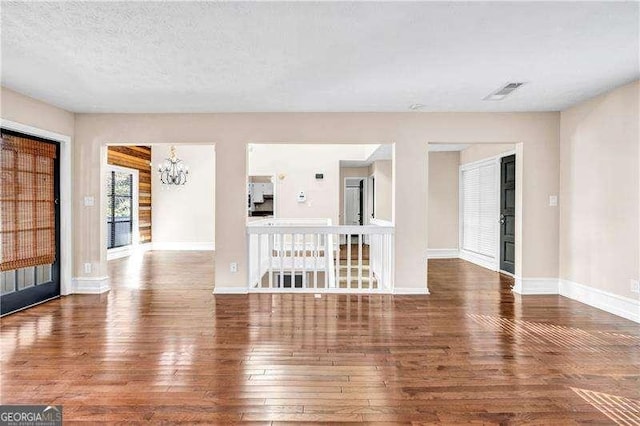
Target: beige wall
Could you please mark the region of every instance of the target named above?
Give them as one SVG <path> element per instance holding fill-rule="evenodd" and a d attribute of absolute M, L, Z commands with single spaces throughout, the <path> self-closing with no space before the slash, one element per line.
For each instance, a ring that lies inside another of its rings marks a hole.
<path fill-rule="evenodd" d="M 163 162 L 169 155 L 168 147 L 164 146 L 156 147 L 152 149 L 152 206 L 152 234 L 154 243 L 206 243 L 213 244 L 215 240 L 215 153 L 214 146 L 176 145 L 176 154 L 189 168 L 188 182 L 184 185 L 177 187 L 166 186 L 161 183 L 156 167 Z"/>
<path fill-rule="evenodd" d="M 68 136 L 73 139 L 74 133 L 74 114 L 64 110 L 23 95 L 9 89 L 2 87 L 0 90 L 0 116 L 4 119 L 45 130 Z"/>
<path fill-rule="evenodd" d="M 429 152 L 429 159 L 428 240 L 428 249 L 458 249 L 459 241 L 459 174 L 460 152 Z"/>
<path fill-rule="evenodd" d="M 374 200 L 374 218 L 389 221 L 393 221 L 393 171 L 392 160 L 379 160 L 373 162 L 370 168 L 370 174 L 374 176 L 375 180 L 374 191 L 375 189 Z"/>
<path fill-rule="evenodd" d="M 464 149 L 460 154 L 460 164 L 466 164 L 497 156 L 503 153 L 515 150 L 515 144 L 477 144 Z"/>
<path fill-rule="evenodd" d="M 624 296 L 637 299 L 638 295 L 630 292 L 630 279 L 640 279 L 640 259 L 639 158 L 639 107 L 640 83 L 635 82 L 562 112 L 561 133 L 560 220 L 561 225 L 560 248 L 560 274 L 561 278 Z"/>
<path fill-rule="evenodd" d="M 216 205 L 220 207 L 216 215 L 216 287 L 242 287 L 246 285 L 245 209 L 246 143 L 267 143 L 293 141 L 297 143 L 395 143 L 396 211 L 396 262 L 395 275 L 396 287 L 418 291 L 425 289 L 426 277 L 425 263 L 427 248 L 427 181 L 428 177 L 427 142 L 454 143 L 510 143 L 518 141 L 523 142 L 523 210 L 527 212 L 523 217 L 522 246 L 523 258 L 521 274 L 526 277 L 557 277 L 558 218 L 557 209 L 547 208 L 547 195 L 558 192 L 559 113 L 294 113 L 272 114 L 246 113 L 242 114 L 77 114 L 76 119 L 76 166 L 81 177 L 76 184 L 76 270 L 85 261 L 96 261 L 100 266 L 94 275 L 98 276 L 106 274 L 105 254 L 101 248 L 102 237 L 90 233 L 100 222 L 99 209 L 84 209 L 79 202 L 81 196 L 100 193 L 100 154 L 105 143 L 119 141 L 139 144 L 216 143 L 216 181 L 226 189 L 216 191 Z M 240 262 L 238 273 L 229 273 L 229 262 Z"/>
<path fill-rule="evenodd" d="M 330 218 L 333 224 L 338 224 L 341 213 L 341 198 L 337 195 L 341 194 L 340 160 L 363 160 L 371 149 L 363 145 L 333 145 L 321 144 L 313 145 L 291 144 L 254 144 L 248 154 L 248 167 L 250 175 L 276 175 L 275 184 L 275 213 L 277 218 Z M 300 191 L 305 191 L 306 202 L 298 203 L 297 196 Z M 315 179 L 315 173 L 323 173 L 325 177 L 321 180 Z M 279 175 L 285 178 L 280 180 Z"/>
<path fill-rule="evenodd" d="M 344 225 L 344 179 L 350 177 L 361 177 L 368 178 L 369 174 L 369 167 L 340 167 L 340 178 L 339 182 L 340 187 L 339 192 L 339 224 Z M 365 225 L 367 219 L 365 217 Z"/>
<path fill-rule="evenodd" d="M 81 205 L 82 196 L 89 195 L 99 197 L 101 190 L 101 175 L 106 143 L 159 144 L 216 144 L 216 179 L 225 189 L 216 192 L 216 205 L 220 206 L 216 216 L 216 286 L 241 288 L 246 285 L 245 209 L 246 143 L 324 143 L 345 144 L 395 143 L 395 207 L 396 287 L 408 291 L 424 291 L 426 284 L 428 158 L 427 143 L 522 143 L 523 202 L 522 227 L 522 268 L 517 273 L 525 277 L 558 277 L 558 212 L 547 206 L 547 196 L 558 192 L 559 113 L 289 113 L 275 114 L 245 113 L 240 114 L 76 114 L 74 149 L 75 175 L 83 178 L 74 180 L 74 268 L 77 276 L 82 276 L 82 263 L 91 262 L 96 266 L 91 276 L 106 276 L 106 250 L 102 243 L 104 230 L 99 235 L 93 231 L 101 228 L 101 206 L 90 208 Z M 40 104 L 25 105 L 20 96 L 2 100 L 8 115 L 3 117 L 64 133 L 56 120 L 35 117 L 43 110 Z M 240 262 L 238 273 L 229 273 L 229 262 Z M 54 114 L 68 125 L 72 122 L 72 115 Z"/>

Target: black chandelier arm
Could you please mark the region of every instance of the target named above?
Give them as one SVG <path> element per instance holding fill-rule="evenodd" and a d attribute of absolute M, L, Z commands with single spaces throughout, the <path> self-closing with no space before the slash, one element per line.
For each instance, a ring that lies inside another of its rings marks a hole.
<path fill-rule="evenodd" d="M 169 185 L 184 185 L 187 181 L 189 171 L 182 161 L 175 156 L 175 148 L 171 147 L 171 154 L 170 158 L 166 158 L 162 164 L 158 168 L 159 176 L 162 184 Z"/>

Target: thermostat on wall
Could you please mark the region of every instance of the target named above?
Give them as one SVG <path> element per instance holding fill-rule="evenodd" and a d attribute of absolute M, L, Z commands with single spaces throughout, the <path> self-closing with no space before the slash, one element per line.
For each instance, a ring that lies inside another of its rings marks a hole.
<path fill-rule="evenodd" d="M 315 175 L 315 179 L 322 180 L 324 176 L 322 173 L 316 173 Z"/>

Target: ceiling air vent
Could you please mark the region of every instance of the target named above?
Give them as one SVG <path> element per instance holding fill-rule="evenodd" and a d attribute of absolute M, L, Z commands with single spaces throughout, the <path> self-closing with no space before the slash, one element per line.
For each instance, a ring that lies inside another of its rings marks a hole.
<path fill-rule="evenodd" d="M 512 82 L 514 83 L 509 83 L 484 98 L 484 100 L 493 100 L 491 101 L 503 100 L 507 96 L 517 89 L 525 84 L 524 82 Z"/>

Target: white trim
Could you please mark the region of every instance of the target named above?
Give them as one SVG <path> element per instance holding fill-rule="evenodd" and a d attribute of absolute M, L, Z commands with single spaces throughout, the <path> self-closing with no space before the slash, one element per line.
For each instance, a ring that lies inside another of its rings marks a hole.
<path fill-rule="evenodd" d="M 640 323 L 640 299 L 636 300 L 618 295 L 582 284 L 567 280 L 559 279 L 559 294 L 563 296 L 601 310 L 627 319 L 635 322 Z"/>
<path fill-rule="evenodd" d="M 233 294 L 244 295 L 248 294 L 248 289 L 245 287 L 220 287 L 216 286 L 213 290 L 213 294 L 225 295 L 226 294 Z"/>
<path fill-rule="evenodd" d="M 276 288 L 278 287 L 270 288 L 251 287 L 248 291 L 250 293 L 276 293 L 299 294 L 364 294 L 370 295 L 379 294 L 391 294 L 391 292 L 387 290 L 379 289 L 368 291 L 365 289 L 361 289 L 351 288 L 353 289 L 331 287 L 325 288 Z"/>
<path fill-rule="evenodd" d="M 107 260 L 111 260 L 129 256 L 139 243 L 140 239 L 139 224 L 139 170 L 110 164 L 107 163 L 105 172 L 113 171 L 126 173 L 132 175 L 133 179 L 132 183 L 133 187 L 131 204 L 132 202 L 132 227 L 131 244 L 125 246 L 107 249 Z M 105 192 L 105 198 L 108 196 Z"/>
<path fill-rule="evenodd" d="M 553 295 L 558 294 L 558 278 L 524 278 L 516 276 L 515 279 L 515 284 L 512 290 L 515 293 L 523 295 Z"/>
<path fill-rule="evenodd" d="M 427 259 L 456 259 L 460 256 L 458 248 L 448 248 L 446 249 L 427 249 Z"/>
<path fill-rule="evenodd" d="M 72 213 L 72 180 L 71 171 L 72 141 L 70 136 L 61 134 L 4 119 L 0 119 L 0 127 L 10 130 L 34 136 L 52 140 L 60 143 L 60 239 L 60 290 L 61 295 L 68 295 L 73 292 L 72 269 L 73 247 L 72 228 L 73 230 Z"/>
<path fill-rule="evenodd" d="M 361 212 L 363 225 L 369 224 L 368 199 L 368 183 L 369 177 L 350 176 L 343 178 L 342 187 L 343 196 L 342 223 L 345 224 L 346 212 L 347 185 L 347 180 L 359 180 L 363 181 L 363 185 L 362 202 L 363 208 Z"/>
<path fill-rule="evenodd" d="M 481 254 L 466 250 L 460 248 L 459 253 L 459 258 L 490 270 L 493 271 L 497 271 L 498 269 L 496 265 L 495 259 Z"/>
<path fill-rule="evenodd" d="M 137 248 L 131 245 L 120 247 L 107 250 L 107 261 L 112 260 L 118 259 L 130 256 Z"/>
<path fill-rule="evenodd" d="M 429 295 L 430 293 L 426 285 L 422 287 L 395 287 L 393 290 L 393 294 L 396 295 Z"/>
<path fill-rule="evenodd" d="M 108 275 L 103 277 L 79 277 L 73 278 L 73 294 L 99 294 L 107 292 L 110 290 L 109 279 Z"/>
<path fill-rule="evenodd" d="M 215 251 L 215 242 L 152 242 L 150 250 L 164 250 L 187 251 Z"/>

